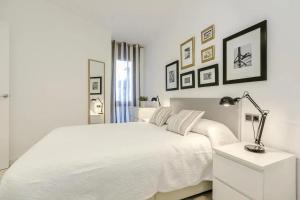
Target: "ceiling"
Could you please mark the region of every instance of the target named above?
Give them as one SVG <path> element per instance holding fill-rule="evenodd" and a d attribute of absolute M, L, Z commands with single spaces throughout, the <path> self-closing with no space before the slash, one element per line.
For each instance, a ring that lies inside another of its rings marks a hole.
<path fill-rule="evenodd" d="M 175 15 L 176 15 L 181 4 L 185 0 L 48 0 L 79 15 L 84 18 L 92 21 L 109 29 L 112 33 L 112 38 L 119 41 L 124 41 L 134 43 L 145 44 L 150 41 L 161 31 L 166 28 L 170 19 Z"/>

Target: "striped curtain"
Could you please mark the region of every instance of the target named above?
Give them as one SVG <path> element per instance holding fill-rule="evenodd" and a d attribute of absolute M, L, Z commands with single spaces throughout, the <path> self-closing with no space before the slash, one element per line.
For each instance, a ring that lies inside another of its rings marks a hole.
<path fill-rule="evenodd" d="M 111 112 L 111 123 L 121 123 L 128 122 L 133 120 L 133 107 L 139 106 L 139 97 L 141 93 L 140 84 L 142 67 L 143 55 L 143 48 L 138 45 L 134 45 L 128 44 L 124 42 L 120 42 L 112 41 L 112 81 Z"/>

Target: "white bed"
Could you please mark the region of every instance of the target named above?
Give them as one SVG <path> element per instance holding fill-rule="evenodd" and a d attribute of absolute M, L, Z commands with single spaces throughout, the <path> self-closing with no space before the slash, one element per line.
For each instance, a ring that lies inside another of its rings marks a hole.
<path fill-rule="evenodd" d="M 189 187 L 188 194 L 192 194 L 196 191 L 204 191 L 211 188 L 205 180 L 212 180 L 212 144 L 218 145 L 218 141 L 223 143 L 227 138 L 217 136 L 209 137 L 195 133 L 191 133 L 186 136 L 182 136 L 172 132 L 166 131 L 165 127 L 160 127 L 144 122 L 135 123 L 94 125 L 59 128 L 53 131 L 34 146 L 18 160 L 14 164 L 5 174 L 0 186 L 0 200 L 7 200 L 120 200 L 143 200 L 151 198 L 158 199 L 170 199 L 169 197 L 165 198 L 166 194 L 178 196 L 175 191 Z M 228 142 L 235 142 L 230 137 Z"/>
<path fill-rule="evenodd" d="M 167 192 L 198 184 L 203 180 L 211 180 L 212 147 L 208 138 L 199 134 L 190 134 L 184 137 L 165 130 L 165 127 L 160 127 L 147 123 L 139 123 L 115 124 L 69 127 L 56 129 L 34 146 L 9 169 L 3 178 L 0 189 L 0 200 L 72 200 L 83 199 L 94 200 L 98 199 L 113 200 L 119 199 L 140 200 L 149 198 L 158 192 Z"/>

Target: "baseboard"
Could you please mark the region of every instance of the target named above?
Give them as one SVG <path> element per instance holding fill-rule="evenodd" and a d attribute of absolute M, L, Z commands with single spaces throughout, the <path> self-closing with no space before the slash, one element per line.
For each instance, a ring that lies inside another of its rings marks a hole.
<path fill-rule="evenodd" d="M 13 159 L 15 160 L 10 160 L 9 162 L 9 166 L 10 166 L 18 159 Z"/>

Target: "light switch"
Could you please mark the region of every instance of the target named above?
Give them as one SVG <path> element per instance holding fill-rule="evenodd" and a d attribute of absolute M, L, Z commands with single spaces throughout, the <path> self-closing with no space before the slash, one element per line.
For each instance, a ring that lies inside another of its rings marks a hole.
<path fill-rule="evenodd" d="M 252 118 L 252 114 L 246 113 L 245 116 L 245 120 L 248 121 L 252 121 L 253 117 Z"/>

